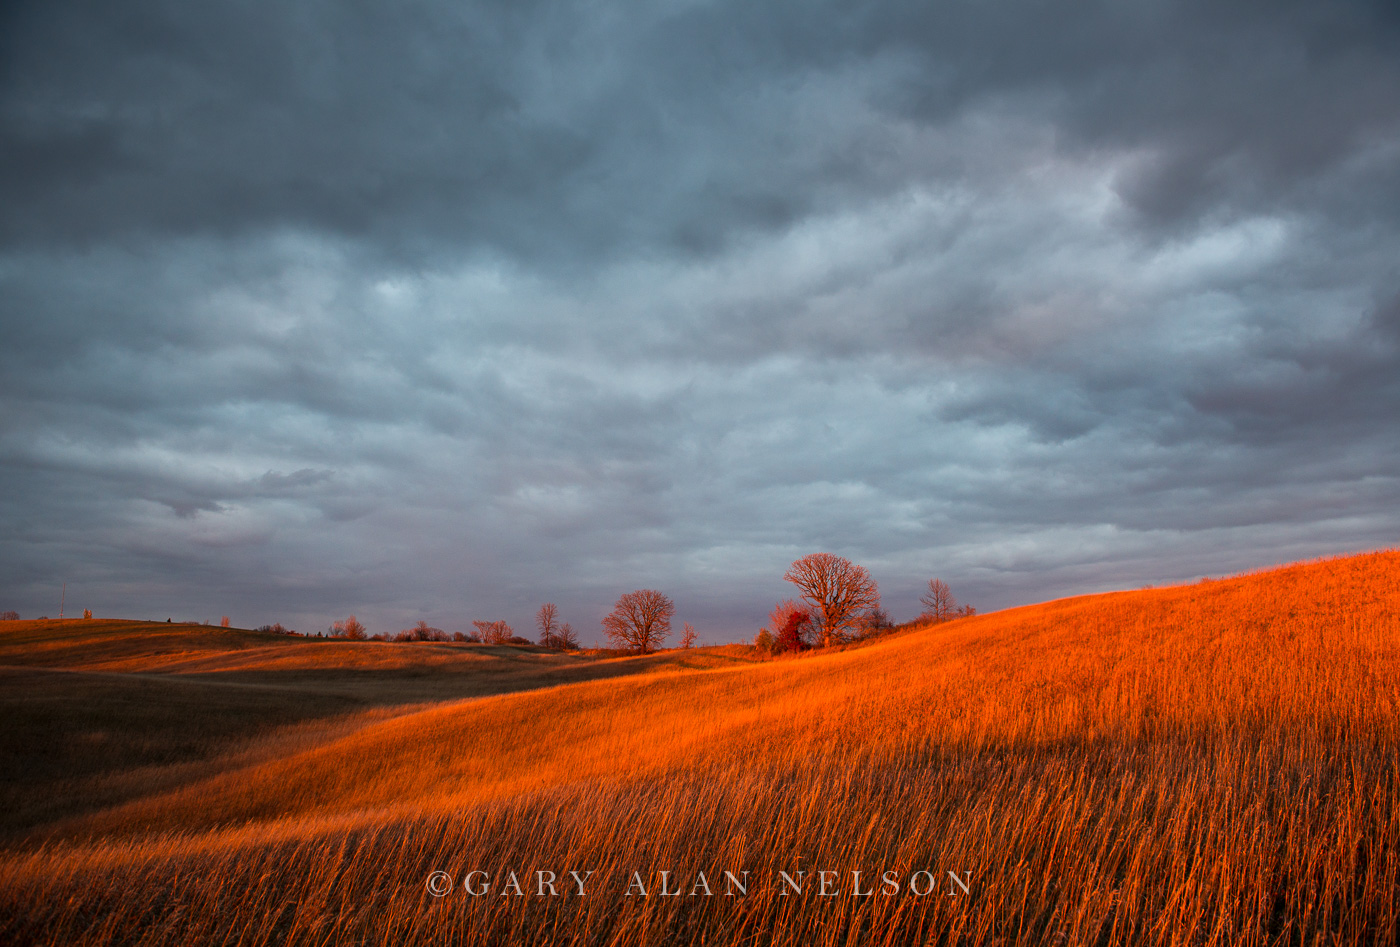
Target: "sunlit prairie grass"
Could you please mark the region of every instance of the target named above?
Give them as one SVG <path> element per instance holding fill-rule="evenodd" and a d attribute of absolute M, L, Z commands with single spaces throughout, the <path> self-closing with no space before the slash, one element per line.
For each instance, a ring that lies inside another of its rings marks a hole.
<path fill-rule="evenodd" d="M 933 626 L 849 651 L 709 670 L 661 666 L 651 673 L 344 719 L 345 730 L 66 824 L 59 841 L 16 847 L 0 862 L 0 939 L 62 943 L 237 943 L 880 944 L 933 943 L 1392 944 L 1400 933 L 1400 553 L 1378 553 L 1187 586 L 1067 600 Z M 588 897 L 428 896 L 423 883 L 438 868 L 460 880 L 466 871 L 593 870 Z M 850 873 L 932 871 L 941 881 L 934 896 L 851 896 Z M 778 896 L 777 871 L 837 871 L 840 896 Z M 666 869 L 688 887 L 695 872 L 706 871 L 717 896 L 658 898 L 653 874 Z M 747 895 L 723 897 L 722 871 L 749 871 Z M 948 897 L 945 871 L 970 872 L 971 894 Z M 652 897 L 623 897 L 631 871 L 650 878 Z"/>

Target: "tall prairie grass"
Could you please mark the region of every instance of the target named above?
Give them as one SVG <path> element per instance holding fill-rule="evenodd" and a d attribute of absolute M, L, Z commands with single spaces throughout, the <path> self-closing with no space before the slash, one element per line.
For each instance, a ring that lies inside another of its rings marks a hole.
<path fill-rule="evenodd" d="M 374 719 L 347 718 L 344 733 L 69 822 L 46 842 L 15 846 L 0 859 L 0 940 L 62 944 L 807 944 L 1376 944 L 1400 939 L 1400 555 L 1389 551 L 1193 585 L 1066 600 L 932 626 L 849 651 L 713 670 L 674 670 L 444 704 Z M 500 879 L 512 869 L 530 892 L 540 870 L 558 875 L 559 897 L 501 894 Z M 469 871 L 489 871 L 497 887 L 476 898 L 460 886 Z M 726 897 L 724 872 L 749 872 L 747 893 Z M 779 872 L 806 872 L 803 894 L 783 895 Z M 585 897 L 569 896 L 568 870 L 592 871 Z M 425 888 L 431 871 L 447 872 L 455 886 L 441 898 Z M 832 871 L 838 894 L 818 894 L 817 871 Z M 664 898 L 657 889 L 661 870 L 686 893 Z M 886 870 L 902 883 L 900 894 L 883 894 L 877 880 Z M 930 893 L 910 894 L 907 879 L 926 870 Z M 854 870 L 878 891 L 866 897 L 852 893 Z M 714 894 L 690 894 L 703 870 Z M 636 871 L 649 894 L 626 893 Z"/>

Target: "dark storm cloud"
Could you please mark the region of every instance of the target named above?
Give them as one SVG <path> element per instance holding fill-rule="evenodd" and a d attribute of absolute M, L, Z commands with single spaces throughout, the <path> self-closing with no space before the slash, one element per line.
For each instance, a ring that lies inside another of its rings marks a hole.
<path fill-rule="evenodd" d="M 796 555 L 828 548 L 872 565 L 896 617 L 912 612 L 919 584 L 936 572 L 981 606 L 1395 543 L 1400 495 L 1400 271 L 1400 20 L 1391 4 L 681 3 L 666 4 L 12 3 L 0 16 L 0 562 L 8 606 L 38 613 L 63 577 L 107 611 L 190 610 L 316 627 L 356 610 L 377 630 L 425 617 L 444 627 L 525 614 L 550 596 L 584 629 L 627 587 L 662 586 L 715 635 L 752 631 Z"/>

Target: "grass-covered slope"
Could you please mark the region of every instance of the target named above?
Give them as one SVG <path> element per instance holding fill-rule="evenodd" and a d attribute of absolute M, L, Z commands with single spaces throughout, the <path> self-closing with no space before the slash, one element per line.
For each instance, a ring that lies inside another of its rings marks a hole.
<path fill-rule="evenodd" d="M 18 847 L 0 865 L 0 935 L 61 941 L 460 943 L 1245 943 L 1393 943 L 1400 930 L 1400 555 L 1383 552 L 1187 586 L 1071 599 L 929 627 L 846 652 L 699 670 L 652 664 L 628 675 L 467 700 L 353 711 L 263 752 L 246 745 L 224 766 L 64 822 L 59 841 L 38 852 Z M 571 870 L 596 871 L 589 898 L 429 897 L 423 886 L 429 872 Z M 624 897 L 631 871 L 684 877 L 747 870 L 752 886 L 744 897 Z M 938 879 L 937 896 L 852 895 L 851 871 L 905 878 L 924 869 Z M 834 871 L 841 895 L 780 897 L 777 871 Z M 971 879 L 971 893 L 948 897 L 947 871 Z"/>

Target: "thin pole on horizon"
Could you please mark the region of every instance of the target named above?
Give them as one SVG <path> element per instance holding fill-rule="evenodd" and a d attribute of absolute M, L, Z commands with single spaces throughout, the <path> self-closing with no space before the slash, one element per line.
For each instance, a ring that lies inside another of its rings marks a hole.
<path fill-rule="evenodd" d="M 63 620 L 64 616 L 64 606 L 66 602 L 66 581 L 65 581 L 62 588 L 60 610 L 60 620 Z"/>

